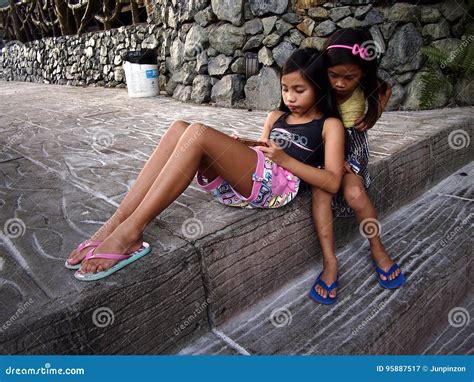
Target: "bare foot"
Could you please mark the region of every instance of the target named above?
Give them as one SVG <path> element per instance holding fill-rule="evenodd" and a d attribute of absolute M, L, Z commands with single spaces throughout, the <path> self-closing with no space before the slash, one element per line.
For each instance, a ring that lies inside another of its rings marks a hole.
<path fill-rule="evenodd" d="M 333 259 L 335 260 L 324 261 L 323 269 L 324 270 L 321 276 L 321 280 L 325 282 L 329 286 L 336 281 L 338 273 L 338 266 L 337 259 Z M 317 284 L 315 287 L 317 293 L 324 298 L 327 298 L 328 292 L 321 286 Z M 329 293 L 330 298 L 335 298 L 337 293 L 337 288 L 333 288 Z"/>
<path fill-rule="evenodd" d="M 119 225 L 120 221 L 112 216 L 107 222 L 105 222 L 103 226 L 93 235 L 91 237 L 88 241 L 102 241 L 106 239 Z M 70 254 L 67 261 L 70 265 L 75 265 L 81 263 L 85 257 L 88 251 L 90 251 L 91 247 L 88 247 L 78 252 L 76 247 Z"/>
<path fill-rule="evenodd" d="M 391 268 L 394 263 L 392 259 L 390 257 L 385 251 L 380 251 L 382 252 L 372 252 L 372 254 L 373 258 L 376 263 L 382 270 L 386 272 Z M 381 274 L 378 276 L 383 280 L 392 280 L 396 278 L 400 274 L 401 270 L 400 268 L 399 268 L 394 271 L 387 277 Z"/>
<path fill-rule="evenodd" d="M 130 230 L 122 224 L 115 229 L 113 233 L 106 238 L 93 252 L 95 254 L 105 253 L 122 254 L 127 254 L 132 253 L 141 248 L 143 241 L 143 233 L 130 231 Z M 107 270 L 118 262 L 120 260 L 100 259 L 90 259 L 82 262 L 80 270 L 81 273 L 95 273 Z"/>

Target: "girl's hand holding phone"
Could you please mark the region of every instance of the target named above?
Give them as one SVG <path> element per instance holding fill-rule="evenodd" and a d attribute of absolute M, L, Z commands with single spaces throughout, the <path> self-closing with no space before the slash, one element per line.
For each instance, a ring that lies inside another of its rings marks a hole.
<path fill-rule="evenodd" d="M 264 145 L 266 145 L 266 143 L 265 143 L 259 139 L 260 140 L 255 140 L 244 138 L 236 137 L 234 138 L 238 140 L 242 143 L 250 147 L 254 147 Z"/>
<path fill-rule="evenodd" d="M 260 145 L 262 146 L 255 146 L 264 153 L 266 157 L 267 157 L 280 166 L 285 167 L 284 164 L 287 160 L 291 158 L 288 154 L 286 154 L 282 147 L 272 140 L 268 139 L 261 139 L 260 142 L 267 146 Z"/>

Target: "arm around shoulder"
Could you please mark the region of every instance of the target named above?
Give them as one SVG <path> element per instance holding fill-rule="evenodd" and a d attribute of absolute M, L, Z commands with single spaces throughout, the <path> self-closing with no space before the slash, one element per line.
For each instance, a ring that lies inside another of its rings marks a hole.
<path fill-rule="evenodd" d="M 392 94 L 392 90 L 391 86 L 388 83 L 384 82 L 384 86 L 382 87 L 380 93 L 379 92 L 379 97 L 381 109 L 380 115 L 384 110 Z"/>

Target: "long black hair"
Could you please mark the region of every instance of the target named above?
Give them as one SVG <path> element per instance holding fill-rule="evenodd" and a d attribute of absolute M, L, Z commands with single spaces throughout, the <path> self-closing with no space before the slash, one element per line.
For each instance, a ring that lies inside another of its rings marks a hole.
<path fill-rule="evenodd" d="M 315 103 L 319 111 L 327 117 L 335 117 L 340 119 L 340 116 L 334 92 L 331 88 L 327 74 L 327 67 L 324 56 L 318 50 L 311 48 L 304 48 L 295 51 L 286 61 L 282 69 L 281 77 L 294 72 L 299 71 L 302 76 L 314 89 L 316 96 Z M 282 96 L 279 110 L 288 112 L 290 111 L 283 101 Z"/>
<path fill-rule="evenodd" d="M 374 125 L 379 116 L 380 104 L 379 94 L 384 92 L 388 89 L 388 84 L 377 77 L 378 64 L 377 59 L 378 48 L 370 32 L 364 28 L 344 28 L 336 31 L 327 39 L 323 47 L 328 67 L 351 64 L 359 66 L 363 74 L 360 85 L 364 92 L 367 103 L 366 122 L 370 125 Z M 364 59 L 358 54 L 353 54 L 350 49 L 340 48 L 326 49 L 332 45 L 342 45 L 353 46 L 356 44 L 367 49 L 368 56 Z"/>
<path fill-rule="evenodd" d="M 296 51 L 287 59 L 282 69 L 281 77 L 294 72 L 299 71 L 305 80 L 313 86 L 316 96 L 315 103 L 319 111 L 326 117 L 333 117 L 341 119 L 335 93 L 330 84 L 327 72 L 328 67 L 325 56 L 316 49 L 312 48 L 304 48 Z M 345 137 L 345 155 L 349 154 L 350 146 L 350 137 L 348 131 L 344 127 Z M 291 112 L 285 104 L 282 96 L 279 111 Z"/>

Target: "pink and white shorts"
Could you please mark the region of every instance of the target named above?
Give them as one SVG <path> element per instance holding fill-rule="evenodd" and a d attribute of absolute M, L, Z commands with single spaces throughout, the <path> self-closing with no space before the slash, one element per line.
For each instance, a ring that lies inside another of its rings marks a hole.
<path fill-rule="evenodd" d="M 196 178 L 198 185 L 206 191 L 210 193 L 220 202 L 228 206 L 244 208 L 277 208 L 287 204 L 293 200 L 297 195 L 300 183 L 300 179 L 296 176 L 275 163 L 270 159 L 265 156 L 263 152 L 253 147 L 250 147 L 256 152 L 258 159 L 256 169 L 252 176 L 253 184 L 251 195 L 247 198 L 241 195 L 236 191 L 232 187 L 225 179 L 219 176 L 210 182 L 198 171 Z"/>

